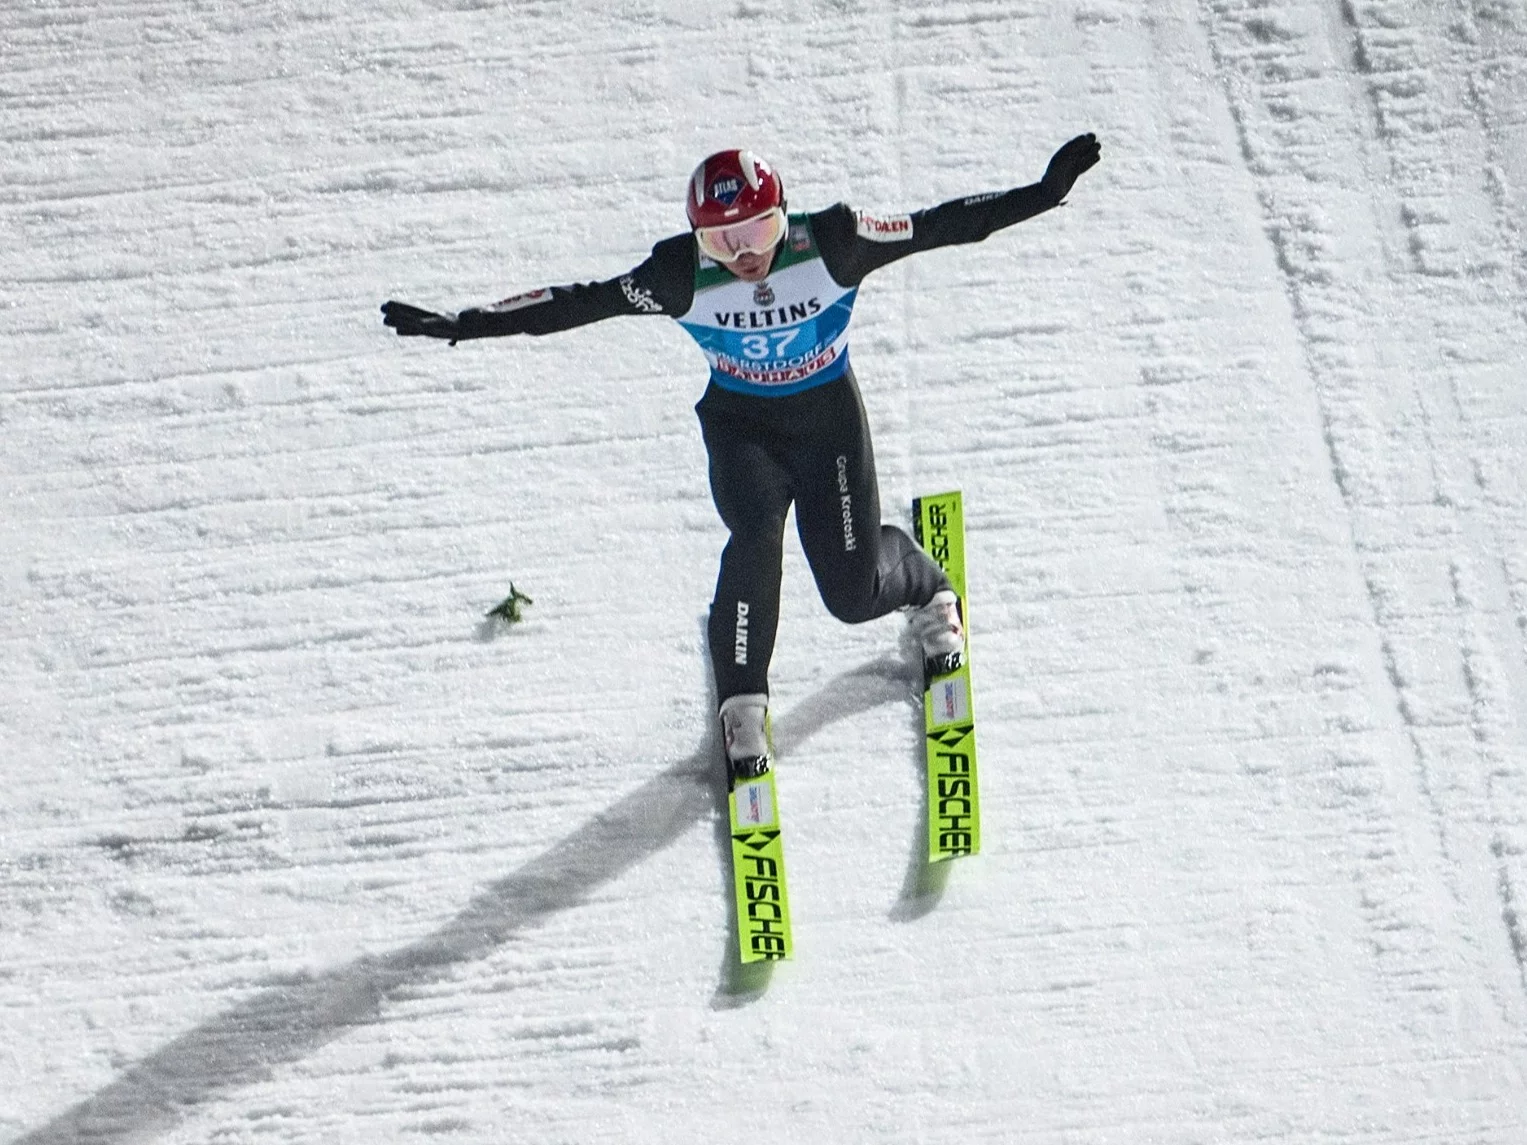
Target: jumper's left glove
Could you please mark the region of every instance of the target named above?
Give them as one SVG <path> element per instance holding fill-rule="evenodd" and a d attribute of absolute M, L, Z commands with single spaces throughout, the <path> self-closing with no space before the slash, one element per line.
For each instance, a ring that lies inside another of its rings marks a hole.
<path fill-rule="evenodd" d="M 1063 145 L 1051 159 L 1041 183 L 1057 205 L 1063 201 L 1080 175 L 1096 164 L 1100 158 L 1100 145 L 1093 133 L 1086 133 L 1072 139 Z"/>
<path fill-rule="evenodd" d="M 384 316 L 384 324 L 395 329 L 399 336 L 423 336 L 450 339 L 452 346 L 461 335 L 460 323 L 454 316 L 429 311 L 401 302 L 389 300 L 382 305 L 381 310 Z"/>

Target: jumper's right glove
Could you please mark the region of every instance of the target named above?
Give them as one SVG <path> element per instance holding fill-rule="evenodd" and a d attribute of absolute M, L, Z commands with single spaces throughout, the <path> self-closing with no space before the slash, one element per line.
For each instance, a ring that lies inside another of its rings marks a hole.
<path fill-rule="evenodd" d="M 453 346 L 462 333 L 457 317 L 430 311 L 401 302 L 389 300 L 382 305 L 381 310 L 384 316 L 384 324 L 395 329 L 399 336 L 424 336 L 449 339 Z"/>
<path fill-rule="evenodd" d="M 1041 181 L 1042 185 L 1057 205 L 1064 200 L 1079 176 L 1098 162 L 1100 158 L 1100 145 L 1093 133 L 1087 133 L 1072 139 L 1060 147 L 1052 158 Z"/>

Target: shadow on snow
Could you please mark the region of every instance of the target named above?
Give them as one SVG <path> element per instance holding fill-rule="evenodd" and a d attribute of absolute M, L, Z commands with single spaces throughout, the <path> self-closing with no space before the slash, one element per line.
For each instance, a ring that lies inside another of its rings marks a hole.
<path fill-rule="evenodd" d="M 17 1139 L 14 1145 L 91 1142 L 106 1145 L 142 1139 L 169 1128 L 203 1104 L 271 1077 L 278 1067 L 298 1061 L 352 1029 L 378 1021 L 388 1000 L 402 991 L 440 979 L 458 966 L 485 958 L 513 936 L 585 901 L 596 889 L 672 843 L 708 814 L 717 822 L 725 898 L 730 918 L 731 878 L 724 792 L 720 792 L 718 734 L 712 730 L 697 752 L 654 777 L 510 875 L 491 884 L 433 934 L 386 954 L 362 957 L 332 970 L 270 987 L 165 1045 L 108 1085 L 42 1127 Z M 841 675 L 775 723 L 776 751 L 783 758 L 831 722 L 909 696 L 906 661 L 886 656 Z M 768 971 L 743 970 L 735 960 L 735 922 L 715 1006 L 745 1005 L 768 984 Z M 892 917 L 916 917 L 932 905 L 915 860 L 902 893 L 906 906 Z"/>

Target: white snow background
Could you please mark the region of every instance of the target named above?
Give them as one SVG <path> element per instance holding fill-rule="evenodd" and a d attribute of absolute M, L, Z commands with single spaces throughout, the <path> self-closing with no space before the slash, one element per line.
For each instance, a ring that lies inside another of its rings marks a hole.
<path fill-rule="evenodd" d="M 951 3 L 470 0 L 11 0 L 0 9 L 0 872 L 0 1139 L 8 1143 L 831 1141 L 1522 1143 L 1527 1132 L 1527 13 L 1524 0 L 957 0 Z M 700 155 L 744 142 L 775 160 L 793 205 L 909 209 L 1036 180 L 1055 146 L 1092 129 L 1105 151 L 1065 207 L 969 247 L 930 252 L 871 276 L 861 293 L 854 346 L 891 520 L 920 492 L 965 491 L 985 819 L 985 852 L 944 872 L 923 869 L 920 716 L 899 616 L 845 628 L 821 607 L 792 534 L 773 691 L 798 958 L 766 979 L 737 974 L 702 624 L 721 545 L 694 414 L 704 363 L 674 323 L 633 317 L 551 337 L 461 344 L 394 338 L 376 309 L 389 296 L 448 310 L 547 284 L 617 275 L 682 224 L 683 185 Z M 480 621 L 512 583 L 535 599 L 522 625 L 494 633 Z"/>

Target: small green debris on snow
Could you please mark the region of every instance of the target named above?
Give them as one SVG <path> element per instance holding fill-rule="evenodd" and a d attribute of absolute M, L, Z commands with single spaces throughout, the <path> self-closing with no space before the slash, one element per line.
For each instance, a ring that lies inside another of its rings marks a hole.
<path fill-rule="evenodd" d="M 523 619 L 521 606 L 533 604 L 533 599 L 518 590 L 511 582 L 509 595 L 485 614 L 488 619 L 500 619 L 507 624 L 513 624 Z"/>

